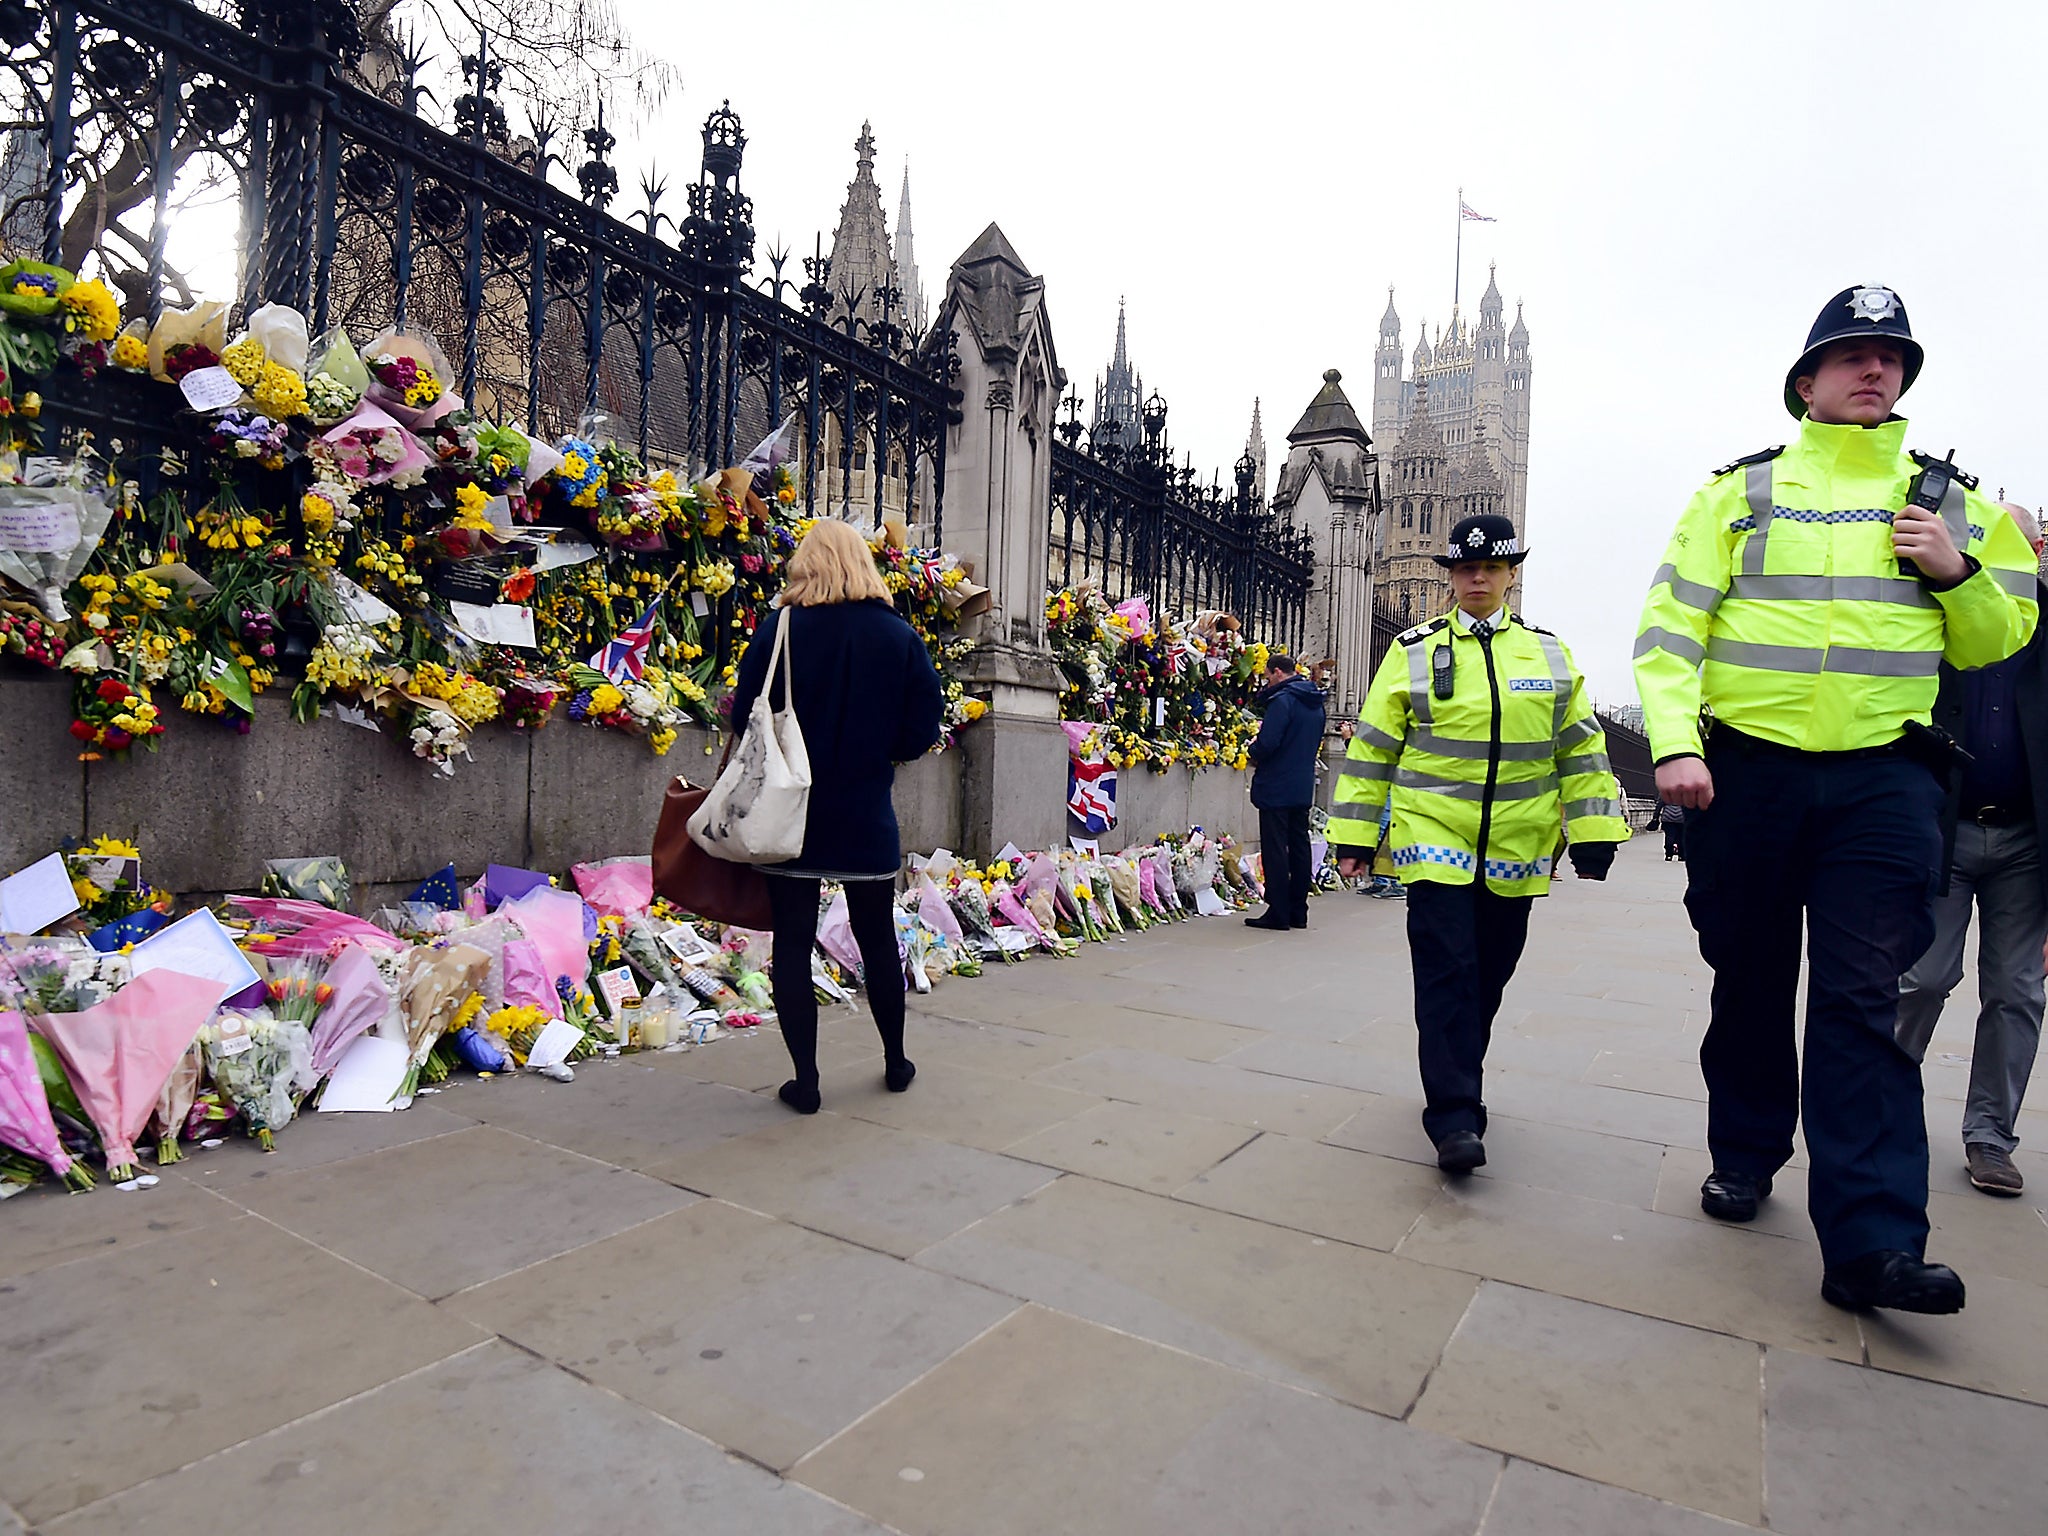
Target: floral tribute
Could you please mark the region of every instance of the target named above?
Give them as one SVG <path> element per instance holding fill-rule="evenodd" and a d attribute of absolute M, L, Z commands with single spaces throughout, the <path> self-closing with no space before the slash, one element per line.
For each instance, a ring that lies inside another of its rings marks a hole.
<path fill-rule="evenodd" d="M 1046 611 L 1049 638 L 1067 682 L 1061 701 L 1062 718 L 1100 727 L 1090 746 L 1116 768 L 1143 764 L 1159 772 L 1171 766 L 1246 768 L 1248 746 L 1259 724 L 1250 706 L 1263 681 L 1269 649 L 1262 643 L 1247 642 L 1235 617 L 1214 611 L 1189 619 L 1152 615 L 1143 597 L 1113 606 L 1095 587 L 1083 585 L 1050 593 Z"/>
<path fill-rule="evenodd" d="M 248 732 L 265 692 L 288 693 L 294 719 L 341 712 L 397 736 L 433 772 L 453 773 L 480 729 L 535 730 L 560 721 L 630 734 L 663 755 L 686 725 L 716 726 L 743 651 L 778 593 L 803 525 L 795 479 L 774 438 L 749 463 L 694 480 L 673 467 L 645 463 L 594 413 L 555 442 L 471 413 L 447 358 L 431 336 L 401 325 L 362 340 L 338 330 L 314 337 L 298 311 L 265 304 L 231 332 L 227 308 L 215 303 L 126 323 L 106 286 L 38 262 L 0 266 L 0 655 L 74 674 L 73 736 L 87 761 L 151 750 L 187 716 L 223 731 Z M 876 563 L 946 679 L 950 736 L 986 710 L 953 675 L 970 642 L 959 631 L 965 574 L 953 560 L 877 533 Z M 45 452 L 45 389 L 89 415 L 110 387 L 124 412 L 161 426 L 149 453 L 74 431 Z"/>

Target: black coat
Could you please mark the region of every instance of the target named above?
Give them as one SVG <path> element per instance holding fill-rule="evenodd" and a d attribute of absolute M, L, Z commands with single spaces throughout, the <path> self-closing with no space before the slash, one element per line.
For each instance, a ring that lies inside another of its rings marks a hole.
<path fill-rule="evenodd" d="M 2016 684 L 2018 723 L 2037 822 L 2048 817 L 2048 626 L 2039 625 L 2020 655 L 2022 659 Z M 1966 676 L 1945 664 L 1941 667 L 1939 689 L 1932 716 L 1933 723 L 1954 735 L 1966 751 L 1972 746 L 1966 735 Z M 1945 895 L 1953 860 L 1957 825 L 1961 815 L 1962 773 L 1952 775 L 1942 817 L 1943 848 L 1942 890 Z M 2048 619 L 2048 588 L 2037 583 L 2037 599 L 2042 603 L 2044 619 Z M 2048 899 L 2048 859 L 2042 862 L 2043 897 Z"/>
<path fill-rule="evenodd" d="M 1246 750 L 1255 767 L 1249 794 L 1253 805 L 1264 810 L 1311 806 L 1314 800 L 1316 767 L 1326 723 L 1324 694 L 1304 678 L 1297 676 L 1263 691 L 1264 713 L 1259 734 Z"/>
<path fill-rule="evenodd" d="M 943 723 L 943 690 L 923 642 L 893 608 L 878 599 L 775 611 L 761 624 L 742 659 L 732 697 L 734 729 L 742 729 L 764 683 L 778 623 L 788 623 L 795 710 L 813 774 L 802 853 L 784 868 L 822 874 L 893 875 L 901 866 L 899 832 L 891 796 L 895 762 L 918 759 L 938 741 Z"/>

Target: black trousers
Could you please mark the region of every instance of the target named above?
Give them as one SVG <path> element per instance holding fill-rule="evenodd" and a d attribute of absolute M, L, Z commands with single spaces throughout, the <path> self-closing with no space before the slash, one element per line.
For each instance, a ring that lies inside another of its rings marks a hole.
<path fill-rule="evenodd" d="M 817 1087 L 817 1001 L 811 978 L 811 954 L 820 920 L 820 880 L 771 874 L 767 875 L 773 926 L 772 994 L 796 1080 L 807 1087 Z M 904 983 L 894 924 L 894 881 L 882 880 L 845 881 L 849 921 L 862 958 L 866 996 L 889 1064 L 903 1060 L 905 1018 Z"/>
<path fill-rule="evenodd" d="M 1940 852 L 1940 787 L 1928 769 L 1895 754 L 1858 757 L 1776 750 L 1723 730 L 1714 732 L 1706 754 L 1716 793 L 1708 811 L 1690 813 L 1687 829 L 1688 905 L 1703 958 L 1713 967 L 1712 1018 L 1699 1054 L 1708 1093 L 1708 1139 L 1715 1166 L 1756 1176 L 1772 1175 L 1789 1160 L 1802 1108 L 1809 1161 L 1809 1211 L 1826 1263 L 1839 1264 L 1880 1249 L 1925 1253 L 1928 1151 L 1919 1065 L 1895 1042 L 1899 978 L 1930 945 Z M 1808 969 L 1803 1094 L 1794 1024 L 1803 928 Z"/>
<path fill-rule="evenodd" d="M 1313 872 L 1310 849 L 1309 807 L 1259 808 L 1260 832 L 1268 915 L 1285 918 L 1297 927 L 1307 924 L 1309 891 Z"/>
<path fill-rule="evenodd" d="M 1421 1077 L 1425 1095 L 1424 1128 L 1435 1144 L 1457 1130 L 1484 1134 L 1487 1117 L 1482 1095 L 1483 1064 L 1494 1019 L 1524 947 L 1533 897 L 1497 895 L 1480 879 L 1460 886 L 1420 880 L 1407 885 L 1406 917 L 1413 975 Z"/>
<path fill-rule="evenodd" d="M 1684 823 L 1663 823 L 1664 849 L 1667 862 L 1674 854 L 1683 861 L 1684 855 Z"/>

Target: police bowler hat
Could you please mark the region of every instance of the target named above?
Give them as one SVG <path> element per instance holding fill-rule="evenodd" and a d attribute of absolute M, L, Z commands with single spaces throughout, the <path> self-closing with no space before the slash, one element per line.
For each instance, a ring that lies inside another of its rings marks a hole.
<path fill-rule="evenodd" d="M 1901 394 L 1912 386 L 1924 362 L 1923 348 L 1913 339 L 1904 303 L 1894 291 L 1882 286 L 1865 285 L 1845 289 L 1825 305 L 1810 331 L 1804 351 L 1786 375 L 1784 390 L 1785 405 L 1795 419 L 1804 419 L 1807 409 L 1796 388 L 1797 379 L 1815 373 L 1821 352 L 1834 341 L 1882 337 L 1898 342 L 1904 355 L 1904 375 Z"/>
<path fill-rule="evenodd" d="M 1503 515 L 1485 514 L 1462 519 L 1450 531 L 1446 553 L 1432 556 L 1436 563 L 1447 569 L 1466 562 L 1501 559 L 1516 567 L 1526 558 L 1527 551 L 1523 548 L 1512 522 Z"/>

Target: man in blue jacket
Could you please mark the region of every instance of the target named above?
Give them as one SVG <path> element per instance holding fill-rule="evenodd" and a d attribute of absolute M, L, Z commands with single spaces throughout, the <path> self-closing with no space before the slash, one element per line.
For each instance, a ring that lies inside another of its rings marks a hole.
<path fill-rule="evenodd" d="M 1277 652 L 1269 658 L 1266 685 L 1259 696 L 1263 709 L 1261 729 L 1247 751 L 1255 766 L 1250 795 L 1260 814 L 1260 833 L 1268 908 L 1261 917 L 1245 919 L 1248 927 L 1280 931 L 1307 927 L 1307 905 L 1312 873 L 1309 837 L 1309 814 L 1315 792 L 1316 768 L 1326 724 L 1324 693 L 1298 674 L 1295 660 Z"/>

